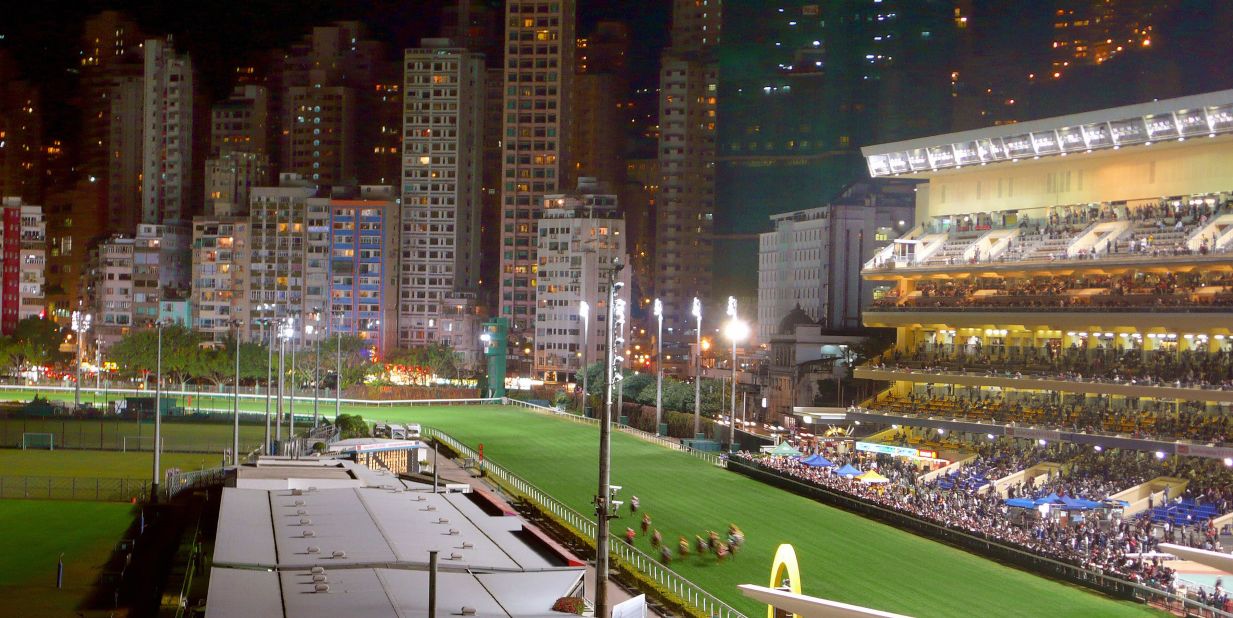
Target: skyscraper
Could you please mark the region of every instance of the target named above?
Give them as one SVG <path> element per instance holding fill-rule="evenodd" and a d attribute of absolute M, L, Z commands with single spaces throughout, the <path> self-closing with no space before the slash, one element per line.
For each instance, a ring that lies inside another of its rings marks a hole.
<path fill-rule="evenodd" d="M 445 298 L 457 292 L 474 292 L 479 280 L 482 140 L 486 90 L 483 56 L 458 47 L 445 39 L 425 39 L 419 48 L 406 50 L 404 57 L 404 91 L 401 236 L 399 276 L 401 289 L 398 305 L 398 341 L 400 345 L 422 345 L 434 342 Z"/>
<path fill-rule="evenodd" d="M 188 56 L 175 53 L 172 39 L 148 39 L 145 44 L 143 167 L 141 222 L 148 223 L 180 222 L 190 219 L 194 212 L 194 139 L 202 136 L 194 134 L 194 71 Z"/>
<path fill-rule="evenodd" d="M 537 228 L 543 195 L 558 192 L 569 161 L 566 130 L 574 60 L 575 0 L 546 3 L 536 0 L 509 0 L 506 5 L 506 38 L 503 137 L 503 167 L 501 193 L 502 215 L 500 289 L 500 314 L 510 320 L 510 354 L 516 357 L 526 356 L 533 336 L 536 306 Z"/>
<path fill-rule="evenodd" d="M 714 52 L 720 42 L 721 0 L 674 0 L 671 45 L 663 54 L 660 71 L 659 107 L 660 111 L 659 164 L 661 174 L 655 251 L 656 277 L 653 293 L 663 301 L 665 321 L 674 333 L 683 334 L 692 322 L 689 311 L 692 298 L 709 299 L 712 289 L 712 240 L 715 200 L 715 144 L 719 67 Z"/>
<path fill-rule="evenodd" d="M 19 78 L 15 66 L 4 51 L 0 49 L 0 196 L 17 196 L 29 201 L 38 201 L 42 195 L 43 168 L 44 154 L 42 144 L 42 103 L 39 91 L 33 84 Z"/>

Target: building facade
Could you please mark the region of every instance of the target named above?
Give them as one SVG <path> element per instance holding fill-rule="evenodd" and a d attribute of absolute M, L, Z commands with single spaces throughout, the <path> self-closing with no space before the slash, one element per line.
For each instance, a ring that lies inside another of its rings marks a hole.
<path fill-rule="evenodd" d="M 537 246 L 537 222 L 543 196 L 559 192 L 569 160 L 567 132 L 574 59 L 575 0 L 547 4 L 534 0 L 510 0 L 506 5 L 506 38 L 501 201 L 500 315 L 510 320 L 510 349 L 512 358 L 529 363 L 533 360 L 524 350 L 529 350 L 535 333 Z"/>
<path fill-rule="evenodd" d="M 192 328 L 204 334 L 214 342 L 223 342 L 234 330 L 233 322 L 249 323 L 249 247 L 250 237 L 248 216 L 209 217 L 194 218 L 192 249 Z"/>
<path fill-rule="evenodd" d="M 543 216 L 540 222 L 538 241 L 538 303 L 535 326 L 534 375 L 550 382 L 573 382 L 578 380 L 578 371 L 586 364 L 602 362 L 607 345 L 607 319 L 609 288 L 613 279 L 613 270 L 619 263 L 622 267 L 614 277 L 624 283 L 618 296 L 629 303 L 631 269 L 625 267 L 628 263 L 624 220 L 615 195 L 584 192 L 588 187 L 584 186 L 574 195 L 561 194 L 545 196 Z M 582 301 L 589 305 L 588 323 L 584 323 L 579 313 Z"/>
<path fill-rule="evenodd" d="M 441 39 L 425 39 L 419 48 L 406 50 L 404 57 L 404 93 L 401 234 L 399 277 L 401 286 L 397 313 L 399 346 L 416 346 L 434 343 L 443 311 L 452 310 L 446 299 L 460 293 L 475 293 L 480 281 L 480 226 L 485 97 L 486 93 L 484 58 Z"/>
<path fill-rule="evenodd" d="M 0 298 L 0 332 L 9 336 L 22 319 L 43 317 L 46 312 L 45 297 L 46 279 L 45 275 L 47 246 L 46 224 L 41 206 L 27 204 L 19 197 L 4 197 L 2 203 L 3 234 L 0 249 L 3 259 L 3 268 Z"/>
<path fill-rule="evenodd" d="M 356 195 L 335 195 L 328 198 L 314 198 L 307 201 L 314 206 L 323 201 L 329 208 L 328 297 L 325 307 L 331 317 L 330 323 L 315 326 L 328 329 L 320 335 L 335 334 L 356 336 L 363 340 L 373 360 L 383 359 L 396 342 L 397 283 L 397 257 L 399 218 L 392 186 L 362 186 Z"/>
<path fill-rule="evenodd" d="M 873 183 L 855 183 L 827 206 L 771 216 L 773 231 L 761 234 L 759 239 L 757 336 L 759 341 L 767 342 L 783 318 L 795 309 L 829 329 L 851 329 L 860 327 L 860 312 L 874 299 L 874 289 L 864 285 L 859 272 L 866 261 L 912 227 L 915 209 L 914 181 L 884 180 Z"/>

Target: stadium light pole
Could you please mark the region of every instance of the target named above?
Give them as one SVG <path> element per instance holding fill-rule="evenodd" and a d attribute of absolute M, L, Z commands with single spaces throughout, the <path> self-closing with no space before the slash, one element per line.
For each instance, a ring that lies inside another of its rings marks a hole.
<path fill-rule="evenodd" d="M 587 301 L 581 300 L 579 306 L 579 316 L 583 324 L 582 363 L 582 381 L 583 385 L 582 396 L 582 410 L 585 417 L 586 415 L 589 382 L 588 375 L 589 321 L 590 307 Z"/>
<path fill-rule="evenodd" d="M 750 335 L 750 328 L 747 322 L 740 319 L 737 313 L 737 302 L 735 297 L 729 297 L 727 314 L 731 317 L 725 328 L 725 334 L 732 343 L 732 372 L 731 405 L 730 420 L 732 429 L 731 434 L 732 441 L 735 442 L 736 418 L 737 361 L 737 343 L 743 341 Z"/>
<path fill-rule="evenodd" d="M 293 458 L 297 456 L 296 450 L 294 417 L 294 413 L 295 406 L 294 401 L 297 380 L 296 375 L 297 366 L 296 362 L 298 345 L 296 339 L 300 332 L 294 325 L 294 316 L 292 319 L 291 340 L 291 352 L 290 381 L 288 399 L 288 441 L 292 448 L 291 454 Z"/>
<path fill-rule="evenodd" d="M 157 503 L 160 482 L 161 446 L 161 395 L 162 361 L 162 349 L 163 331 L 165 324 L 164 320 L 160 319 L 155 322 L 157 335 L 156 370 L 156 398 L 154 415 L 155 419 L 155 426 L 153 467 L 150 499 L 152 503 Z"/>
<path fill-rule="evenodd" d="M 75 393 L 75 409 L 80 408 L 81 404 L 80 395 L 80 384 L 82 377 L 82 370 L 83 342 L 85 335 L 90 329 L 92 318 L 91 314 L 79 311 L 73 311 L 71 315 L 71 329 L 75 334 L 77 341 Z"/>
<path fill-rule="evenodd" d="M 233 441 L 232 462 L 234 466 L 239 466 L 239 400 L 240 378 L 240 364 L 241 334 L 240 330 L 243 324 L 243 320 L 232 320 L 232 324 L 235 328 L 235 381 L 233 395 Z"/>
<path fill-rule="evenodd" d="M 281 444 L 282 436 L 283 410 L 286 368 L 285 364 L 286 342 L 292 333 L 294 318 L 287 317 L 279 320 L 278 336 L 279 344 L 279 367 L 278 392 L 276 410 L 275 441 Z"/>
<path fill-rule="evenodd" d="M 660 428 L 662 421 L 662 397 L 663 375 L 662 337 L 663 327 L 663 308 L 661 300 L 656 298 L 653 304 L 653 313 L 657 320 L 656 356 L 657 376 L 656 405 L 656 412 L 655 431 L 656 435 L 660 435 Z"/>
<path fill-rule="evenodd" d="M 336 374 L 335 397 L 335 413 L 334 420 L 336 424 L 340 413 L 341 393 L 341 385 L 342 377 L 341 373 L 342 363 L 342 333 L 336 333 Z"/>
<path fill-rule="evenodd" d="M 272 318 L 267 317 L 262 320 L 262 325 L 265 331 L 262 335 L 262 340 L 267 346 L 267 379 L 265 391 L 265 408 L 263 450 L 264 455 L 270 455 L 271 437 L 271 398 L 273 387 L 273 351 L 275 335 Z M 260 307 L 267 310 L 272 306 L 267 304 Z"/>
<path fill-rule="evenodd" d="M 695 296 L 692 301 L 691 313 L 696 319 L 695 375 L 694 437 L 696 438 L 700 431 L 701 387 L 701 360 L 702 344 L 701 340 L 702 306 L 700 299 Z"/>
<path fill-rule="evenodd" d="M 613 345 L 622 345 L 623 341 L 615 333 L 616 300 L 623 283 L 616 280 L 621 265 L 617 261 L 610 275 L 606 326 L 605 403 L 600 422 L 599 484 L 596 500 L 597 531 L 595 615 L 602 618 L 607 616 L 609 612 L 607 586 L 609 575 L 608 561 L 609 533 L 609 513 L 611 497 L 611 458 L 610 443 L 614 378 L 613 370 L 620 358 Z M 623 312 L 623 307 L 618 308 Z"/>

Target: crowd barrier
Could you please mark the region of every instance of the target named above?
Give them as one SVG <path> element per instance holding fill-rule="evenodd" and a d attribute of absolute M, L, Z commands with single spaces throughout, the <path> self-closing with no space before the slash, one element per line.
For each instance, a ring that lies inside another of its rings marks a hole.
<path fill-rule="evenodd" d="M 130 502 L 134 499 L 143 503 L 149 495 L 149 481 L 123 478 L 26 476 L 2 475 L 0 479 L 0 498 L 47 499 Z"/>
<path fill-rule="evenodd" d="M 705 590 L 659 562 L 653 557 L 626 543 L 614 534 L 610 534 L 609 548 L 611 552 L 627 565 L 644 575 L 691 607 L 712 618 L 747 618 L 744 614 L 718 599 Z M 589 539 L 595 539 L 597 525 L 593 518 L 584 515 L 567 506 L 527 481 L 487 459 L 482 459 L 478 464 L 483 472 L 513 492 L 526 498 L 537 506 L 549 512 Z M 432 427 L 422 427 L 423 435 L 433 438 L 448 446 L 460 456 L 479 459 L 478 453 L 447 434 Z"/>

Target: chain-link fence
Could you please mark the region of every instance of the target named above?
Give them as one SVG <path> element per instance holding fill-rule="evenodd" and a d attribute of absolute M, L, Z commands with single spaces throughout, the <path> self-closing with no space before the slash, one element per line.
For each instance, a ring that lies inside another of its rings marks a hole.
<path fill-rule="evenodd" d="M 1 475 L 0 480 L 0 498 L 50 499 L 103 501 L 144 502 L 149 494 L 149 481 L 124 478 L 34 476 Z"/>

